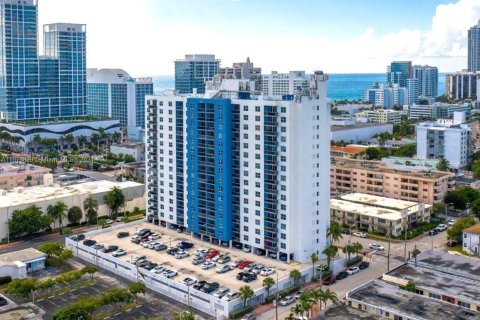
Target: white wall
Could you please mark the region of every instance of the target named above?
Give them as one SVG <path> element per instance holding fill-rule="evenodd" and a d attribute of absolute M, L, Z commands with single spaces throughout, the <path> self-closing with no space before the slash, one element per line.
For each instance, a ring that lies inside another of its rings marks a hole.
<path fill-rule="evenodd" d="M 479 255 L 480 253 L 480 235 L 476 234 L 465 233 L 464 232 L 462 242 L 463 240 L 463 249 L 467 252 L 474 255 Z"/>
<path fill-rule="evenodd" d="M 337 142 L 342 140 L 348 142 L 352 141 L 355 142 L 361 141 L 365 141 L 372 138 L 377 134 L 385 132 L 393 133 L 393 124 L 383 124 L 385 125 L 376 126 L 355 128 L 351 128 L 344 130 L 335 131 L 331 131 L 331 140 Z"/>

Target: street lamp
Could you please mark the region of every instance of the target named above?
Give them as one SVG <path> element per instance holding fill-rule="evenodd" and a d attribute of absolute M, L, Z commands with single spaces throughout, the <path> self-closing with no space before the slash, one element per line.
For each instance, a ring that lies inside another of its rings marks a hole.
<path fill-rule="evenodd" d="M 278 294 L 279 290 L 278 285 L 278 272 L 276 272 L 276 291 L 275 306 L 275 310 L 276 318 L 274 319 L 278 320 Z"/>

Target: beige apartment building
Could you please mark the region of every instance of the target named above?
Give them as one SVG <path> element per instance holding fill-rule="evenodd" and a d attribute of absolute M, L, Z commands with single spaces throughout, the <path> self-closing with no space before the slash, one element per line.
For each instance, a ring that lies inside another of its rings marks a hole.
<path fill-rule="evenodd" d="M 10 190 L 17 187 L 26 187 L 37 186 L 43 184 L 43 178 L 44 174 L 48 174 L 51 170 L 48 168 L 32 165 L 21 162 L 17 162 L 13 163 L 4 163 L 0 164 L 0 190 Z"/>
<path fill-rule="evenodd" d="M 331 157 L 331 179 L 330 183 L 332 195 L 337 195 L 345 193 L 362 193 L 402 200 L 411 201 L 428 204 L 432 204 L 441 202 L 447 193 L 454 185 L 454 174 L 452 173 L 414 169 L 407 170 L 388 167 L 388 165 L 382 162 Z"/>
<path fill-rule="evenodd" d="M 356 114 L 357 119 L 358 118 L 368 118 L 371 122 L 378 123 L 382 123 L 401 124 L 401 119 L 402 113 L 403 112 L 389 109 L 378 109 L 376 110 L 366 110 Z"/>

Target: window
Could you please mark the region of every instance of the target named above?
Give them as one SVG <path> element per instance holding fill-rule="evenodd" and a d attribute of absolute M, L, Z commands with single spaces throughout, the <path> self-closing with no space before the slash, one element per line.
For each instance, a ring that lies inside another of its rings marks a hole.
<path fill-rule="evenodd" d="M 457 304 L 461 307 L 468 309 L 470 309 L 471 305 L 468 303 L 460 301 L 458 301 Z"/>
<path fill-rule="evenodd" d="M 256 238 L 255 241 L 256 244 L 260 244 L 260 239 Z"/>
<path fill-rule="evenodd" d="M 429 295 L 429 297 L 434 299 L 441 300 L 441 295 L 440 295 L 433 293 L 430 292 Z"/>

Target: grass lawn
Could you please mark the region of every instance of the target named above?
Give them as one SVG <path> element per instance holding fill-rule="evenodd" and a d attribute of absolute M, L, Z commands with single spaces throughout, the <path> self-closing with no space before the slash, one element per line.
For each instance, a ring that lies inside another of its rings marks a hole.
<path fill-rule="evenodd" d="M 458 246 L 456 246 L 448 248 L 448 251 L 454 251 L 466 256 L 471 256 L 471 255 L 462 249 L 464 248 L 460 245 Z"/>

